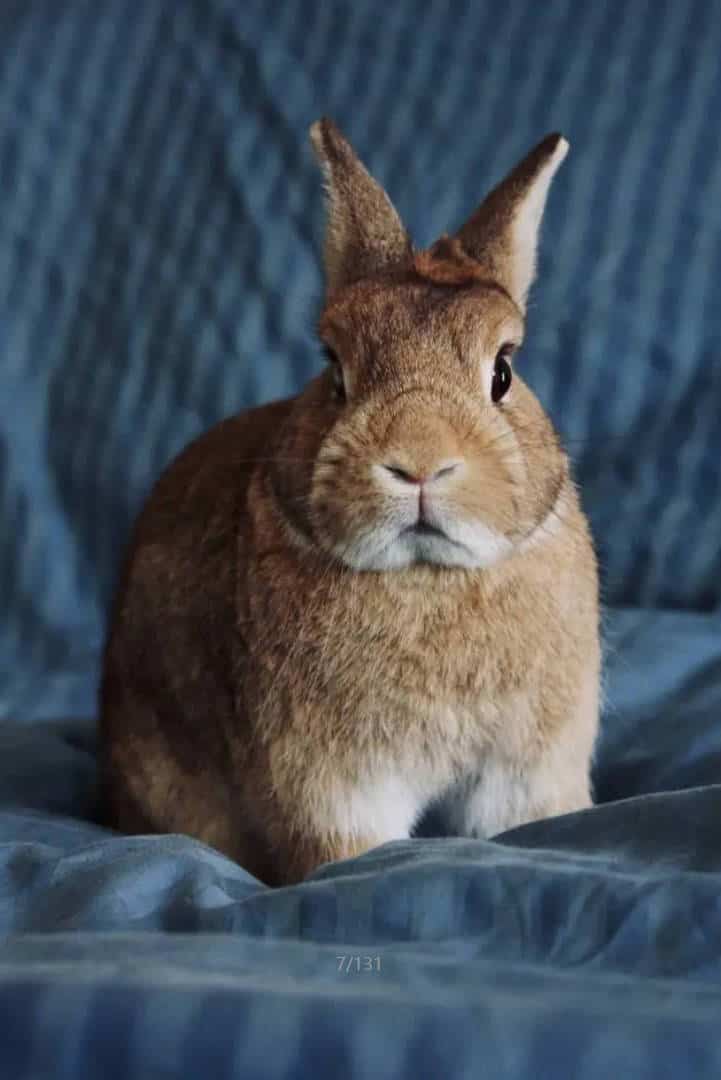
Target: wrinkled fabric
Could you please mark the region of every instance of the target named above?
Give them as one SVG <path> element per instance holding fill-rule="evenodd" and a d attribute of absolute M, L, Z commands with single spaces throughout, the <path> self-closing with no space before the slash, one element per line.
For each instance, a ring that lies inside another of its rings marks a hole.
<path fill-rule="evenodd" d="M 358 858 L 321 867 L 299 886 L 271 891 L 225 857 L 184 836 L 120 837 L 96 825 L 95 733 L 86 722 L 0 726 L 0 933 L 7 936 L 0 963 L 0 1062 L 12 1077 L 60 1076 L 305 1077 L 336 1075 L 399 1077 L 606 1078 L 614 1067 L 630 1077 L 712 1080 L 721 1068 L 721 723 L 721 626 L 717 617 L 621 610 L 608 614 L 607 706 L 594 777 L 600 803 L 589 811 L 527 825 L 485 842 L 444 836 L 430 817 L 412 840 L 389 843 Z"/>
<path fill-rule="evenodd" d="M 0 1074 L 19 1080 L 131 1077 L 429 1078 L 718 1080 L 721 1075 L 721 431 L 721 197 L 721 8 L 711 0 L 600 3 L 418 0 L 5 0 L 0 17 L 0 930 Z M 223 856 L 185 837 L 119 837 L 96 824 L 95 692 L 107 611 L 130 523 L 160 470 L 190 438 L 236 410 L 295 391 L 320 365 L 313 329 L 321 294 L 322 192 L 306 129 L 323 112 L 336 118 L 390 194 L 420 245 L 460 223 L 487 189 L 548 131 L 561 129 L 572 145 L 549 200 L 520 370 L 551 412 L 573 459 L 599 551 L 605 603 L 606 693 L 594 779 L 598 806 L 582 814 L 536 823 L 484 842 L 449 838 L 430 815 L 415 837 L 321 869 L 300 886 L 272 892 Z"/>

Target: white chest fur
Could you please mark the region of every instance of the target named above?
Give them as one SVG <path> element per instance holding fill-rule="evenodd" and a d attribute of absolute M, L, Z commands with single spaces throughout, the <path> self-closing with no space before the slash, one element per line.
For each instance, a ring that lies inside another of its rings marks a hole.
<path fill-rule="evenodd" d="M 428 739 L 427 754 L 410 754 L 397 761 L 366 770 L 357 780 L 336 783 L 323 803 L 323 826 L 346 837 L 361 838 L 372 844 L 407 836 L 430 803 L 438 800 L 451 833 L 487 838 L 528 821 L 585 808 L 590 805 L 589 765 L 597 707 L 594 695 L 589 692 L 582 700 L 577 718 L 541 750 L 532 751 L 529 738 L 533 728 L 533 708 L 524 694 L 505 702 L 504 707 L 484 709 L 482 716 L 470 717 L 449 708 L 436 718 L 443 737 L 434 750 L 434 739 Z"/>
<path fill-rule="evenodd" d="M 330 795 L 325 809 L 328 816 L 327 826 L 329 830 L 347 838 L 366 839 L 371 842 L 382 843 L 389 839 L 407 837 L 423 807 L 423 800 L 411 778 L 389 771 L 365 777 L 351 785 L 338 785 Z"/>

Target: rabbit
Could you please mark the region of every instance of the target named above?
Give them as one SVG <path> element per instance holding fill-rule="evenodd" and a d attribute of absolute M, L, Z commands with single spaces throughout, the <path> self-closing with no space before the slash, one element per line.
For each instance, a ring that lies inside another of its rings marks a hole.
<path fill-rule="evenodd" d="M 271 887 L 301 882 L 321 864 L 351 858 L 384 843 L 409 837 L 427 807 L 440 806 L 453 832 L 483 839 L 538 818 L 580 810 L 591 805 L 590 768 L 598 725 L 600 668 L 598 574 L 591 533 L 560 440 L 536 397 L 515 370 L 547 193 L 569 145 L 561 135 L 549 135 L 492 191 L 462 227 L 425 250 L 415 249 L 392 203 L 332 120 L 323 118 L 309 129 L 326 187 L 325 295 L 317 330 L 328 362 L 300 394 L 228 418 L 191 443 L 164 472 L 138 518 L 121 576 L 104 651 L 100 696 L 102 776 L 107 822 L 121 832 L 185 832 L 224 853 Z"/>

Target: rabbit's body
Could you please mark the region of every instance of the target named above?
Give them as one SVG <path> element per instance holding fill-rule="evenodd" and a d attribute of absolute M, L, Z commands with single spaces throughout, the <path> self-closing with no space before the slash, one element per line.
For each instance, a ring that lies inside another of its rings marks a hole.
<path fill-rule="evenodd" d="M 101 706 L 111 820 L 123 830 L 188 832 L 220 848 L 269 883 L 296 881 L 317 865 L 407 835 L 428 805 L 441 800 L 458 832 L 488 836 L 525 821 L 589 805 L 589 764 L 597 726 L 599 661 L 596 567 L 589 532 L 553 428 L 534 397 L 516 376 L 503 408 L 482 397 L 478 373 L 502 341 L 520 338 L 522 310 L 505 285 L 451 241 L 442 241 L 430 256 L 405 253 L 331 289 L 320 332 L 338 350 L 363 352 L 344 366 L 344 392 L 355 405 L 339 403 L 329 369 L 294 399 L 256 409 L 223 423 L 190 446 L 162 477 L 137 526 L 106 651 Z M 339 275 L 338 251 L 326 252 L 331 274 Z"/>

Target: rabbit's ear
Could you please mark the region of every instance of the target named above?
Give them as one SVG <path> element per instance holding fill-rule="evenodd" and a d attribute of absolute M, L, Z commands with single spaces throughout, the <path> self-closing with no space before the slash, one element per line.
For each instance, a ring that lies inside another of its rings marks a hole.
<path fill-rule="evenodd" d="M 546 137 L 487 197 L 456 235 L 463 249 L 480 264 L 489 276 L 505 287 L 519 307 L 524 311 L 528 293 L 535 277 L 537 248 L 540 225 L 551 182 L 570 146 L 560 134 L 553 134 Z"/>
<path fill-rule="evenodd" d="M 327 288 L 329 292 L 410 256 L 411 246 L 407 233 L 396 211 L 382 187 L 372 178 L 336 125 L 325 117 L 312 125 L 309 135 L 324 174 L 327 196 L 327 218 L 325 244 L 325 268 Z"/>

